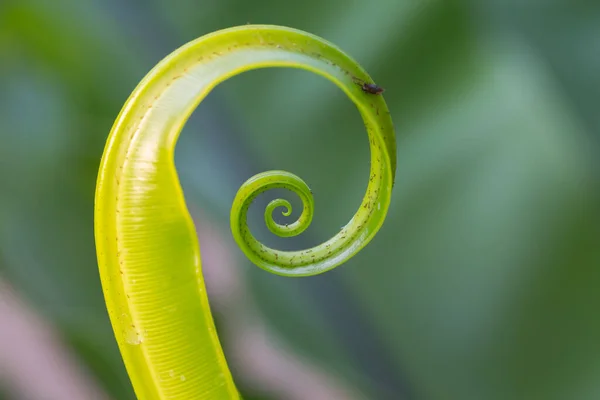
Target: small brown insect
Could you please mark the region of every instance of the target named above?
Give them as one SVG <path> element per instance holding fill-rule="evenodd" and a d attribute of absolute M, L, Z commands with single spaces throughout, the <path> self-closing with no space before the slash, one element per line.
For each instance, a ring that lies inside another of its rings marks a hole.
<path fill-rule="evenodd" d="M 385 91 L 385 89 L 373 83 L 368 83 L 364 81 L 354 77 L 353 79 L 355 83 L 359 85 L 363 91 L 363 92 L 375 95 L 379 95 Z"/>

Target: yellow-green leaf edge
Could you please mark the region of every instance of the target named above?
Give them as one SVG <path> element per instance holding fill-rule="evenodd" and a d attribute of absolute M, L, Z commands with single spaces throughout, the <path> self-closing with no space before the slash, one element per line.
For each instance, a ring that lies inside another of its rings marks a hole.
<path fill-rule="evenodd" d="M 179 48 L 157 64 L 139 84 L 123 107 L 110 133 L 100 165 L 95 202 L 95 235 L 99 270 L 107 308 L 118 345 L 137 397 L 143 399 L 239 399 L 238 394 L 216 333 L 201 271 L 200 251 L 195 228 L 187 207 L 174 164 L 174 151 L 179 134 L 188 118 L 203 98 L 220 82 L 248 70 L 270 67 L 292 67 L 311 71 L 328 79 L 338 86 L 358 108 L 367 129 L 371 151 L 371 172 L 363 202 L 348 224 L 330 240 L 314 248 L 296 252 L 278 252 L 257 242 L 247 229 L 245 211 L 256 194 L 272 187 L 284 187 L 296 192 L 303 200 L 304 210 L 298 222 L 287 226 L 274 223 L 271 212 L 278 206 L 289 207 L 285 200 L 275 200 L 265 212 L 266 221 L 272 231 L 282 236 L 292 236 L 304 230 L 312 219 L 313 196 L 307 185 L 295 175 L 282 171 L 272 171 L 252 177 L 240 189 L 232 205 L 231 228 L 235 239 L 249 259 L 265 270 L 285 276 L 306 276 L 322 273 L 343 263 L 365 246 L 381 227 L 389 206 L 396 171 L 396 145 L 393 125 L 383 96 L 364 93 L 357 81 L 374 82 L 360 66 L 337 47 L 321 38 L 299 30 L 274 25 L 246 25 L 217 31 L 199 38 Z"/>

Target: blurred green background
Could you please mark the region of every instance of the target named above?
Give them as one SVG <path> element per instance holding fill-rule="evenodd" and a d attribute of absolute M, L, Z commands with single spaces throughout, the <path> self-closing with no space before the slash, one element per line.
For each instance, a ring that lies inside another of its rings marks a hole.
<path fill-rule="evenodd" d="M 105 309 L 96 264 L 93 233 L 93 200 L 97 169 L 107 135 L 123 103 L 140 80 L 158 61 L 181 45 L 211 31 L 250 22 L 284 25 L 306 30 L 330 40 L 359 61 L 383 88 L 398 134 L 398 171 L 388 219 L 374 240 L 346 265 L 321 276 L 299 279 L 276 277 L 252 266 L 235 246 L 228 229 L 229 206 L 240 184 L 255 173 L 271 169 L 285 169 L 302 177 L 315 192 L 316 212 L 313 224 L 301 237 L 284 240 L 267 236 L 261 222 L 262 206 L 276 194 L 261 199 L 253 210 L 253 227 L 268 244 L 297 249 L 320 242 L 344 225 L 359 205 L 368 179 L 368 143 L 359 115 L 340 90 L 319 76 L 292 69 L 268 69 L 245 73 L 219 85 L 199 107 L 184 129 L 175 157 L 188 202 L 200 229 L 209 225 L 207 251 L 221 250 L 209 264 L 214 277 L 227 271 L 229 278 L 207 279 L 217 323 L 238 384 L 247 399 L 337 398 L 455 400 L 591 400 L 600 398 L 600 94 L 600 3 L 596 1 L 408 0 L 354 1 L 136 0 L 0 0 L 0 279 L 16 301 L 0 307 L 0 397 L 24 400 L 23 387 L 39 387 L 52 400 L 42 375 L 60 372 L 60 363 L 44 353 L 7 315 L 20 315 L 11 304 L 26 304 L 56 336 L 59 350 L 70 354 L 98 392 L 89 398 L 133 399 L 133 393 L 119 355 Z M 267 330 L 262 345 L 281 343 L 283 358 L 317 374 L 301 382 L 293 370 L 288 374 L 253 342 L 239 321 L 252 316 Z M 352 395 L 331 395 L 312 387 L 333 384 Z M 28 360 L 39 367 L 35 376 L 17 366 Z M 245 350 L 257 353 L 249 365 Z M 274 380 L 269 365 L 283 375 Z"/>

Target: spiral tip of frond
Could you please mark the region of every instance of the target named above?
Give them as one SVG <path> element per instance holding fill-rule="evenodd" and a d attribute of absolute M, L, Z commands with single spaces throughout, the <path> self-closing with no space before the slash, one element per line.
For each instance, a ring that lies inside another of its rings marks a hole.
<path fill-rule="evenodd" d="M 243 226 L 247 224 L 247 216 L 245 211 L 240 212 L 235 209 L 239 207 L 243 210 L 247 210 L 250 205 L 257 195 L 271 189 L 281 188 L 286 189 L 296 194 L 302 202 L 303 210 L 297 220 L 291 223 L 282 224 L 276 223 L 274 217 L 276 209 L 282 208 L 281 215 L 285 217 L 291 216 L 293 209 L 290 202 L 284 199 L 277 199 L 273 200 L 266 206 L 264 214 L 265 223 L 270 232 L 281 237 L 290 237 L 298 235 L 304 231 L 310 224 L 312 220 L 313 208 L 313 204 L 312 193 L 304 181 L 295 175 L 284 171 L 268 171 L 256 175 L 249 179 L 240 187 L 232 208 L 232 217 L 237 225 Z M 254 238 L 248 237 L 247 240 L 255 240 Z"/>

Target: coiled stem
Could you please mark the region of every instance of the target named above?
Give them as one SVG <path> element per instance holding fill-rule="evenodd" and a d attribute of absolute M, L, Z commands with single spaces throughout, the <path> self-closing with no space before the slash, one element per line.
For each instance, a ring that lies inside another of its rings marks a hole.
<path fill-rule="evenodd" d="M 284 27 L 260 25 L 249 25 L 215 32 L 188 43 L 161 61 L 141 82 L 126 102 L 111 131 L 100 166 L 95 200 L 95 233 L 99 270 L 108 311 L 118 344 L 137 396 L 141 399 L 239 399 L 217 336 L 210 310 L 201 271 L 200 252 L 193 223 L 188 211 L 174 164 L 174 149 L 181 129 L 197 105 L 218 83 L 247 70 L 269 67 L 288 67 L 301 68 L 322 75 L 338 86 L 356 105 L 364 120 L 371 149 L 371 174 L 362 205 L 344 228 L 327 242 L 307 250 L 291 252 L 276 251 L 261 244 L 252 235 L 247 226 L 247 210 L 256 195 L 271 188 L 288 188 L 300 196 L 304 209 L 297 221 L 286 226 L 274 222 L 272 215 L 275 208 L 284 207 L 286 216 L 291 213 L 290 203 L 282 199 L 271 202 L 266 208 L 265 219 L 270 231 L 281 236 L 296 236 L 309 226 L 313 215 L 313 197 L 308 187 L 299 177 L 283 171 L 266 172 L 249 179 L 240 189 L 234 201 L 231 214 L 232 233 L 243 252 L 260 267 L 280 275 L 303 276 L 321 273 L 343 263 L 368 243 L 383 223 L 389 204 L 396 168 L 394 132 L 386 104 L 381 96 L 365 93 L 354 81 L 373 82 L 359 65 L 331 43 L 308 33 Z"/>

